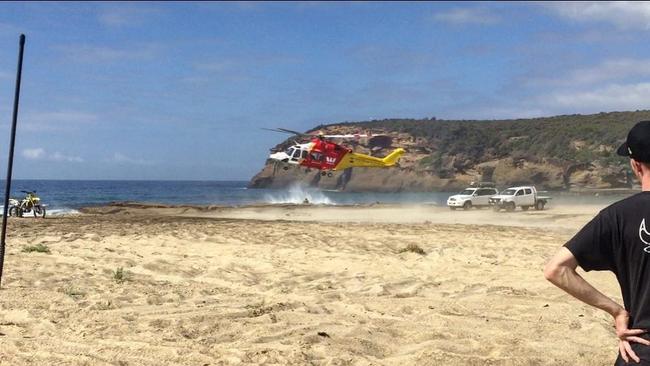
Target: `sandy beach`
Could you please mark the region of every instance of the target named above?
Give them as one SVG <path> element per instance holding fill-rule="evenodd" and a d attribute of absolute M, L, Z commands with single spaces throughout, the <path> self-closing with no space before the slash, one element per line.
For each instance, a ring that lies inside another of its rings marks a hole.
<path fill-rule="evenodd" d="M 87 209 L 82 215 L 41 219 L 10 219 L 0 303 L 0 365 L 506 365 L 613 365 L 617 345 L 610 316 L 579 303 L 545 281 L 541 270 L 547 259 L 601 208 L 596 205 L 553 206 L 544 211 L 497 213 L 487 210 L 455 211 L 429 206 L 376 205 L 353 207 L 293 206 L 217 207 L 205 208 L 125 205 Z M 616 281 L 610 273 L 587 273 L 586 278 L 620 302 Z M 40 243 L 49 253 L 25 250 Z M 403 250 L 409 246 L 422 248 L 423 254 Z"/>

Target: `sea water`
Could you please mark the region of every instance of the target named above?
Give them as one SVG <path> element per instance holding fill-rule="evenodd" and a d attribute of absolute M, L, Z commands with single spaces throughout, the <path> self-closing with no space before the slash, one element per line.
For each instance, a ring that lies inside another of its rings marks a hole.
<path fill-rule="evenodd" d="M 296 185 L 283 189 L 247 189 L 248 181 L 128 181 L 104 180 L 12 180 L 11 197 L 20 199 L 26 195 L 20 191 L 35 191 L 47 207 L 48 215 L 75 213 L 82 207 L 104 205 L 115 202 L 135 202 L 177 205 L 181 204 L 238 206 L 247 205 L 286 204 L 349 205 L 382 203 L 393 204 L 419 204 L 445 206 L 447 198 L 456 192 L 415 192 L 385 193 L 328 191 Z M 607 204 L 628 196 L 623 194 L 613 195 L 578 195 L 551 191 L 550 195 L 554 197 L 550 205 L 557 203 L 584 203 Z M 0 192 L 4 193 L 4 182 L 0 180 Z"/>

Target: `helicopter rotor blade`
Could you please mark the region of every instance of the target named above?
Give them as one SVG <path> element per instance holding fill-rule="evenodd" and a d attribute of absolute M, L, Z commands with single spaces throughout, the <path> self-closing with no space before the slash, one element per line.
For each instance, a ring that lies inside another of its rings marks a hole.
<path fill-rule="evenodd" d="M 316 133 L 304 133 L 288 129 L 282 128 L 277 128 L 273 129 L 269 128 L 261 128 L 261 129 L 269 131 L 291 134 L 301 137 L 306 137 L 311 138 L 315 137 L 332 138 L 344 138 L 342 139 L 349 138 L 369 138 L 377 136 L 384 136 L 381 134 L 373 134 L 369 133 L 363 134 L 352 134 L 330 135 L 323 135 Z"/>
<path fill-rule="evenodd" d="M 303 136 L 311 136 L 311 135 L 296 131 L 282 128 L 277 128 L 278 131 L 281 131 L 286 133 L 290 133 Z"/>
<path fill-rule="evenodd" d="M 285 131 L 284 131 L 277 129 L 265 128 L 261 128 L 261 129 L 274 132 L 287 133 L 292 134 L 292 133 Z"/>
<path fill-rule="evenodd" d="M 355 134 L 348 134 L 346 135 L 323 135 L 323 137 L 328 138 L 362 138 L 376 136 L 378 135 Z"/>
<path fill-rule="evenodd" d="M 269 128 L 261 128 L 261 129 L 269 131 L 278 132 L 282 133 L 295 135 L 303 137 L 314 137 L 311 135 L 307 134 L 296 131 L 286 129 L 282 128 L 271 129 Z"/>

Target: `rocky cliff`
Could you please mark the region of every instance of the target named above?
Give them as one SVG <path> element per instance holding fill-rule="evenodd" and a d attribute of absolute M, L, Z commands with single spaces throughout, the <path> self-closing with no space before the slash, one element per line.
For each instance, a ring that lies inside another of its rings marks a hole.
<path fill-rule="evenodd" d="M 407 150 L 397 167 L 381 169 L 373 168 L 354 168 L 323 177 L 318 170 L 292 166 L 285 171 L 283 165 L 268 161 L 261 171 L 250 180 L 250 188 L 281 188 L 297 182 L 326 189 L 350 191 L 441 191 L 458 190 L 475 181 L 491 181 L 502 187 L 524 184 L 535 184 L 539 189 L 558 190 L 629 188 L 634 182 L 626 159 L 617 157 L 614 150 L 625 138 L 628 130 L 637 121 L 650 119 L 650 111 L 636 111 L 550 117 L 546 118 L 496 121 L 449 121 L 430 119 L 416 120 L 394 119 L 375 121 L 344 123 L 317 126 L 312 131 L 321 130 L 328 134 L 346 134 L 370 130 L 375 136 L 346 143 L 357 152 L 383 157 L 395 148 L 401 147 Z M 285 149 L 291 143 L 287 139 L 272 150 Z"/>

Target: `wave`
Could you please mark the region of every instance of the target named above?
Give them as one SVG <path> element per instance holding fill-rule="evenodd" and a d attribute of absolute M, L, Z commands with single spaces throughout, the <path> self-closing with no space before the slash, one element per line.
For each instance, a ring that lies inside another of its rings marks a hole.
<path fill-rule="evenodd" d="M 265 202 L 272 204 L 306 204 L 329 205 L 336 205 L 336 203 L 334 202 L 321 191 L 317 189 L 305 187 L 299 184 L 295 184 L 288 188 L 286 192 L 281 192 L 277 194 L 269 194 L 265 195 Z"/>
<path fill-rule="evenodd" d="M 63 207 L 64 208 L 51 208 L 46 206 L 46 212 L 47 216 L 61 216 L 72 215 L 81 214 L 81 212 L 75 209 Z M 0 205 L 0 216 L 1 218 L 3 211 L 4 213 L 4 205 Z M 24 215 L 28 216 L 32 215 L 31 210 L 30 212 Z"/>
<path fill-rule="evenodd" d="M 47 215 L 50 216 L 61 216 L 72 215 L 81 214 L 78 210 L 70 208 L 67 208 L 63 207 L 65 208 L 47 208 Z"/>

